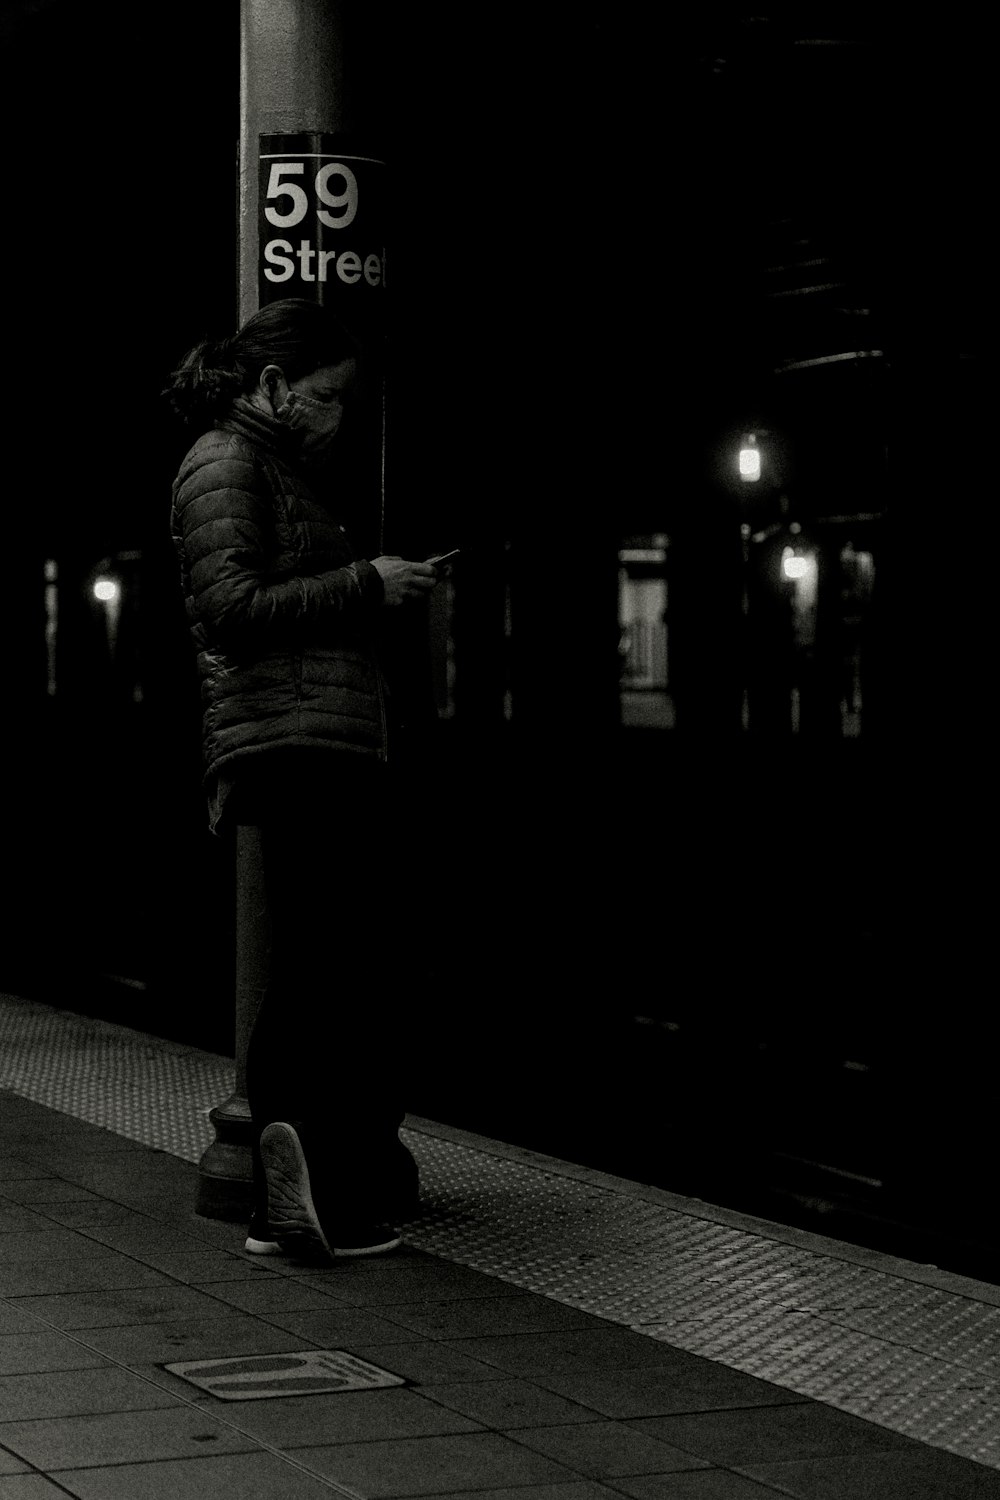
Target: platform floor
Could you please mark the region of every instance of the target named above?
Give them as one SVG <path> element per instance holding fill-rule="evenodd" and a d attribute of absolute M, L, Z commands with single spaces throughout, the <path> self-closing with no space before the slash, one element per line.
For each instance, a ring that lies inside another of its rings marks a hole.
<path fill-rule="evenodd" d="M 943 1500 L 1000 1496 L 1000 1288 L 789 1229 L 409 1117 L 404 1135 L 421 1164 L 424 1203 L 397 1255 L 318 1270 L 242 1253 L 243 1228 L 194 1215 L 198 1159 L 213 1135 L 207 1111 L 232 1091 L 230 1060 L 12 997 L 0 997 L 0 1500 L 160 1500 L 312 1500 L 318 1496 L 586 1500 L 609 1496 L 679 1500 Z M 344 1350 L 406 1381 L 384 1389 L 227 1401 L 191 1386 L 165 1364 L 315 1349 Z"/>

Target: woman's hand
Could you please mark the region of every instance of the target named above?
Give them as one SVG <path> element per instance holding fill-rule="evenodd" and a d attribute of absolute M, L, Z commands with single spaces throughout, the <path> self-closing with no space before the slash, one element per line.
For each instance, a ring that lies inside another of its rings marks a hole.
<path fill-rule="evenodd" d="M 398 606 L 427 595 L 435 586 L 440 576 L 434 566 L 426 562 L 404 560 L 396 556 L 378 556 L 372 560 L 372 565 L 380 575 L 384 590 L 384 601 L 387 606 Z"/>

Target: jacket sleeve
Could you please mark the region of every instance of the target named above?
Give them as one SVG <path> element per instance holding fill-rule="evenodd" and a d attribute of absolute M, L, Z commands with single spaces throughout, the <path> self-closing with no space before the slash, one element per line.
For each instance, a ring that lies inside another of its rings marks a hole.
<path fill-rule="evenodd" d="M 276 574 L 273 561 L 276 547 L 272 501 L 251 458 L 230 453 L 207 461 L 179 480 L 175 490 L 173 527 L 175 540 L 182 556 L 190 605 L 209 642 L 236 654 L 250 653 L 287 641 L 290 645 L 301 633 L 336 626 L 338 620 L 355 627 L 383 601 L 382 579 L 369 561 L 359 560 L 340 568 L 313 574 Z"/>

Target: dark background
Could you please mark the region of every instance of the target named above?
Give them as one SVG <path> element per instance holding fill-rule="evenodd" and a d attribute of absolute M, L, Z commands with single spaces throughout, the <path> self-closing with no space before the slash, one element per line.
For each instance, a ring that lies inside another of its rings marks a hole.
<path fill-rule="evenodd" d="M 996 1027 L 978 976 L 988 923 L 974 847 L 988 843 L 983 639 L 990 623 L 983 323 L 987 315 L 984 36 L 960 11 L 907 23 L 841 7 L 699 7 L 658 19 L 648 6 L 513 5 L 501 17 L 450 4 L 351 21 L 367 127 L 394 174 L 393 287 L 387 522 L 399 550 L 458 546 L 459 709 L 422 742 L 401 849 L 422 848 L 411 872 L 429 964 L 414 966 L 419 1072 L 411 1108 L 671 1186 L 877 1235 L 918 1252 L 988 1263 L 983 1196 Z M 238 5 L 178 3 L 135 19 L 131 8 L 23 0 L 2 8 L 4 322 L 4 889 L 0 982 L 8 989 L 226 1051 L 232 1032 L 232 851 L 207 837 L 200 787 L 197 697 L 167 533 L 170 482 L 187 443 L 158 395 L 173 363 L 202 335 L 232 331 L 237 312 Z M 840 740 L 821 714 L 803 735 L 740 734 L 740 523 L 779 520 L 778 489 L 805 530 L 838 513 L 877 560 L 862 740 Z M 617 549 L 625 535 L 670 533 L 674 732 L 623 732 L 617 723 Z M 782 476 L 749 510 L 723 471 L 724 455 L 752 429 L 768 430 Z M 89 591 L 95 569 L 116 556 L 130 583 L 114 666 Z M 43 566 L 50 557 L 60 570 L 59 692 L 46 694 Z M 858 348 L 881 351 L 868 361 L 806 364 Z M 510 579 L 514 630 L 503 644 L 503 588 Z"/>

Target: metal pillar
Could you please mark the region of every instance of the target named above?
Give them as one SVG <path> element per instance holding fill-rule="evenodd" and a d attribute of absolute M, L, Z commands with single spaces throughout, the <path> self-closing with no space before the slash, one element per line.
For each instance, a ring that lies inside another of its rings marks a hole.
<path fill-rule="evenodd" d="M 346 81 L 353 61 L 344 0 L 241 0 L 241 106 L 239 172 L 239 311 L 241 323 L 259 306 L 258 272 L 258 143 L 261 136 L 307 132 L 342 134 L 355 127 Z"/>
<path fill-rule="evenodd" d="M 268 923 L 260 849 L 260 831 L 256 827 L 242 826 L 237 829 L 235 861 L 236 903 L 235 1000 L 235 1039 L 236 1073 L 234 1093 L 209 1113 L 217 1137 L 201 1157 L 196 1212 L 208 1217 L 238 1220 L 249 1216 L 252 1194 L 251 1117 L 246 1095 L 246 1059 L 248 1043 L 267 975 Z"/>
<path fill-rule="evenodd" d="M 356 128 L 346 83 L 354 64 L 343 0 L 241 0 L 241 92 L 239 166 L 239 280 L 238 319 L 241 324 L 258 309 L 258 157 L 260 136 L 306 132 L 337 134 Z M 269 934 L 258 828 L 242 827 L 237 830 L 235 1009 L 236 1087 L 233 1095 L 210 1112 L 217 1137 L 201 1158 L 196 1212 L 207 1217 L 234 1219 L 248 1217 L 251 1205 L 251 1118 L 246 1096 L 246 1049 L 266 980 Z"/>

